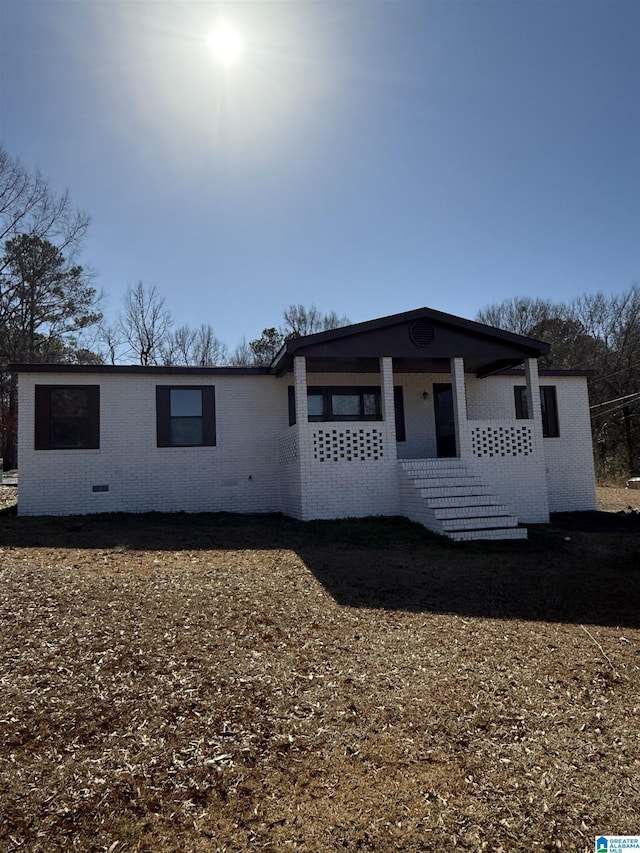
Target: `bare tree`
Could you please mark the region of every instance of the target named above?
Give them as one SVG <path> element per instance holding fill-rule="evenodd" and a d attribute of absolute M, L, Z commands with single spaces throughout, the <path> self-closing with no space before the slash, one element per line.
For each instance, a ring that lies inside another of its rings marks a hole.
<path fill-rule="evenodd" d="M 515 297 L 507 299 L 500 303 L 490 305 L 479 311 L 476 320 L 491 326 L 523 335 L 530 335 L 533 328 L 550 317 L 556 317 L 563 316 L 563 307 L 554 305 L 547 300 L 533 299 L 526 297 Z"/>
<path fill-rule="evenodd" d="M 555 317 L 551 316 L 539 322 L 531 328 L 528 334 L 535 339 L 542 340 L 550 345 L 551 349 L 549 353 L 540 360 L 540 368 L 545 369 L 571 369 L 592 367 L 599 359 L 605 347 L 604 343 L 596 336 L 588 332 L 578 318 L 569 314 L 562 317 Z"/>
<path fill-rule="evenodd" d="M 335 311 L 325 314 L 321 313 L 314 304 L 307 308 L 301 304 L 292 304 L 283 312 L 284 326 L 280 331 L 285 338 L 299 337 L 348 325 L 350 321 L 346 316 L 339 317 Z"/>
<path fill-rule="evenodd" d="M 209 324 L 202 324 L 196 331 L 194 344 L 192 350 L 192 363 L 201 366 L 212 366 L 224 364 L 228 357 L 228 349 L 226 344 L 218 339 L 214 332 L 213 327 Z"/>
<path fill-rule="evenodd" d="M 237 367 L 246 366 L 250 366 L 254 364 L 254 354 L 249 343 L 247 343 L 246 338 L 243 337 L 242 341 L 239 343 L 229 359 L 229 365 Z"/>
<path fill-rule="evenodd" d="M 123 342 L 122 334 L 117 323 L 112 326 L 101 324 L 98 329 L 97 338 L 97 342 L 103 357 L 103 361 L 112 365 L 118 364 L 119 359 L 119 355 Z M 102 348 L 106 348 L 106 353 Z"/>
<path fill-rule="evenodd" d="M 539 362 L 541 367 L 590 369 L 594 374 L 590 381 L 590 394 L 592 413 L 592 430 L 598 475 L 615 478 L 638 472 L 640 464 L 640 286 L 636 284 L 627 291 L 609 297 L 602 293 L 584 295 L 567 304 L 520 298 L 509 299 L 499 304 L 489 306 L 478 313 L 478 320 L 507 330 L 541 339 L 551 344 L 551 352 Z"/>
<path fill-rule="evenodd" d="M 129 287 L 123 301 L 123 310 L 118 318 L 117 329 L 128 349 L 123 358 L 135 361 L 144 366 L 162 364 L 162 349 L 166 347 L 168 335 L 173 322 L 170 312 L 165 307 L 165 299 L 161 296 L 153 285 L 147 288 L 140 282 L 134 287 Z"/>
<path fill-rule="evenodd" d="M 334 310 L 324 315 L 323 320 L 323 330 L 326 331 L 343 327 L 349 325 L 351 321 L 346 315 L 339 316 Z"/>
<path fill-rule="evenodd" d="M 225 363 L 227 357 L 227 346 L 217 338 L 211 324 L 202 324 L 197 328 L 192 328 L 186 325 L 180 327 L 168 335 L 166 344 L 162 347 L 162 359 L 164 364 L 173 365 L 215 366 Z"/>
<path fill-rule="evenodd" d="M 245 340 L 235 353 L 233 364 L 237 364 L 241 358 L 243 364 L 259 366 L 269 365 L 285 342 L 291 339 L 348 325 L 350 321 L 346 316 L 339 317 L 335 311 L 325 314 L 321 312 L 313 305 L 307 308 L 301 304 L 292 304 L 283 313 L 284 324 L 281 328 L 272 327 L 264 328 L 260 337 L 253 340 L 247 345 Z"/>
<path fill-rule="evenodd" d="M 583 325 L 602 345 L 586 366 L 595 370 L 595 376 L 591 383 L 591 394 L 593 414 L 594 440 L 602 472 L 614 476 L 627 473 L 637 473 L 640 463 L 640 285 L 635 285 L 627 291 L 608 298 L 601 293 L 581 297 L 572 303 L 572 309 Z"/>
<path fill-rule="evenodd" d="M 38 172 L 30 173 L 0 145 L 0 243 L 21 233 L 47 240 L 64 252 L 67 259 L 73 259 L 85 235 L 91 219 L 86 212 L 73 207 L 68 190 L 56 195 L 48 181 Z"/>
<path fill-rule="evenodd" d="M 322 323 L 322 316 L 318 309 L 313 305 L 307 309 L 301 304 L 292 304 L 283 312 L 284 326 L 283 334 L 291 335 L 295 337 L 307 335 L 323 330 Z"/>

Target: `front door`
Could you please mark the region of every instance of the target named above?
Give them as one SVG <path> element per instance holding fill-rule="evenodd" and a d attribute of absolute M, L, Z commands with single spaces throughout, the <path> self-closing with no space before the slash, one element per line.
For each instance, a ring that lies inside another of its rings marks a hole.
<path fill-rule="evenodd" d="M 452 387 L 451 383 L 435 383 L 433 387 L 436 431 L 437 453 L 438 457 L 456 457 L 456 442 Z"/>

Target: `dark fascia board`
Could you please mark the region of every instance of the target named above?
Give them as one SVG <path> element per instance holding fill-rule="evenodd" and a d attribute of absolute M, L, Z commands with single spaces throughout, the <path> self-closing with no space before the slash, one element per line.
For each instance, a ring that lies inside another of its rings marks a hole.
<path fill-rule="evenodd" d="M 81 374 L 150 375 L 177 376 L 213 376 L 222 375 L 245 376 L 269 375 L 269 367 L 196 367 L 121 365 L 98 365 L 58 363 L 15 363 L 7 365 L 13 373 L 58 373 Z"/>
<path fill-rule="evenodd" d="M 530 338 L 426 307 L 313 334 L 287 340 L 271 363 L 270 370 L 274 373 L 283 373 L 298 350 L 317 343 L 328 343 L 332 341 L 373 331 L 419 319 L 426 319 L 478 335 L 488 337 L 536 351 L 539 356 L 546 355 L 550 349 L 550 345 L 542 341 Z"/>
<path fill-rule="evenodd" d="M 219 375 L 244 376 L 271 375 L 272 371 L 267 367 L 181 367 L 122 365 L 83 365 L 63 363 L 10 363 L 7 368 L 14 373 L 50 373 L 132 375 L 199 376 Z M 538 376 L 551 377 L 593 377 L 597 371 L 590 369 L 541 369 Z M 524 368 L 504 368 L 490 375 L 507 376 L 524 376 Z"/>
<path fill-rule="evenodd" d="M 585 377 L 589 378 L 596 375 L 596 371 L 592 369 L 539 369 L 539 376 L 544 377 Z M 525 372 L 523 368 L 514 368 L 501 371 L 498 375 L 513 376 L 524 376 Z"/>
<path fill-rule="evenodd" d="M 476 377 L 482 379 L 491 376 L 503 373 L 511 369 L 517 369 L 522 360 L 515 361 L 512 359 L 501 359 L 488 364 L 476 371 Z"/>

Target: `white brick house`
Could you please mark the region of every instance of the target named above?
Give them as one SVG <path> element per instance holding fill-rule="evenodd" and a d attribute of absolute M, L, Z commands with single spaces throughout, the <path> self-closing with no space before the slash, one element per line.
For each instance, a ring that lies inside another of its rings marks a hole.
<path fill-rule="evenodd" d="M 595 490 L 586 373 L 567 371 L 539 374 L 537 359 L 548 351 L 547 344 L 425 308 L 288 341 L 268 368 L 207 368 L 14 364 L 19 380 L 19 515 L 163 511 L 264 513 L 281 512 L 302 520 L 401 514 L 453 538 L 525 538 L 524 524 L 548 522 L 549 512 L 595 509 Z"/>

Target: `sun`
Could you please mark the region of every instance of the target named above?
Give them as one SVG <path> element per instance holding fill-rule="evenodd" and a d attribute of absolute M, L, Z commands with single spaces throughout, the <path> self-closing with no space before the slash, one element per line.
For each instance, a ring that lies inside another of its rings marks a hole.
<path fill-rule="evenodd" d="M 237 31 L 226 24 L 220 24 L 213 29 L 208 38 L 207 42 L 216 60 L 222 65 L 226 67 L 233 65 L 239 59 L 243 52 L 244 48 L 244 43 L 241 37 Z"/>

